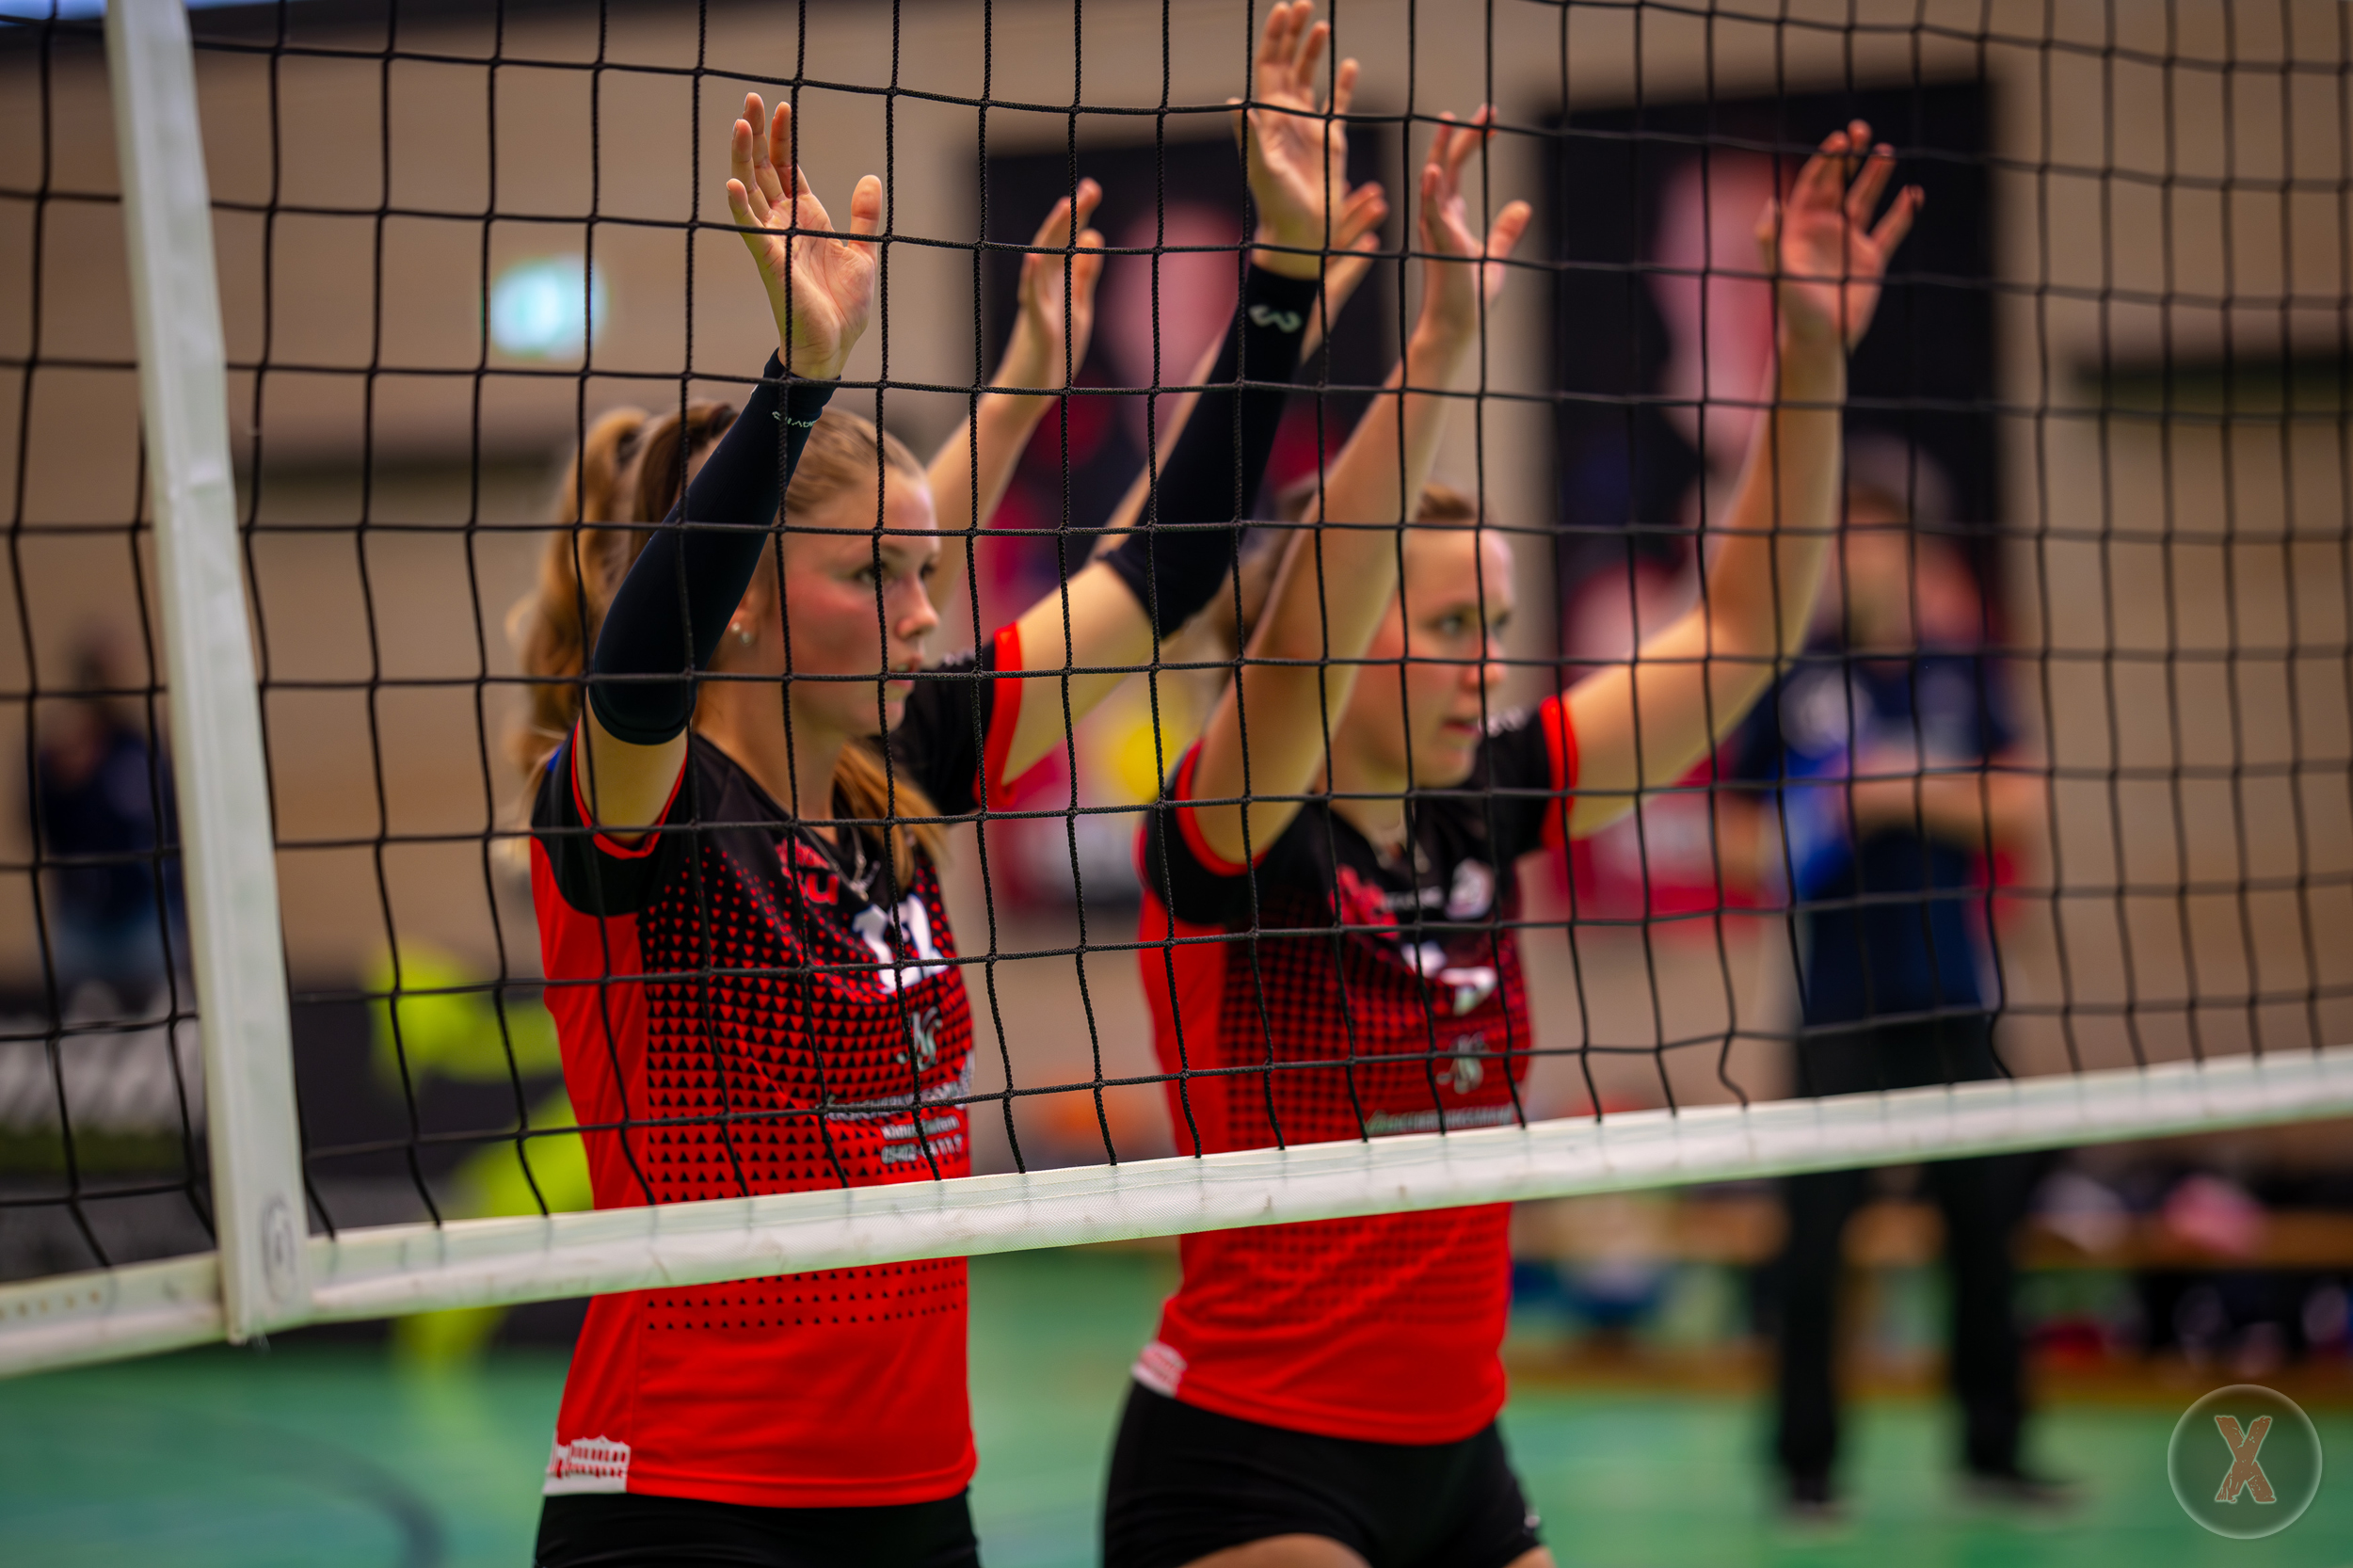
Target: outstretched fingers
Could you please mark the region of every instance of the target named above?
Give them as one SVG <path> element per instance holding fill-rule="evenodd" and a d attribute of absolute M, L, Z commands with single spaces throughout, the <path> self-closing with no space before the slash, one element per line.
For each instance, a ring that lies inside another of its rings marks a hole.
<path fill-rule="evenodd" d="M 1077 253 L 1072 259 L 1070 274 L 1074 295 L 1082 298 L 1090 298 L 1104 264 L 1105 238 L 1099 231 L 1088 228 L 1079 235 L 1075 247 Z"/>
<path fill-rule="evenodd" d="M 1290 87 L 1300 97 L 1312 100 L 1312 86 L 1315 72 L 1331 36 L 1328 23 L 1319 22 L 1306 28 L 1289 63 Z M 1299 11 L 1303 22 L 1312 8 L 1303 2 Z"/>
<path fill-rule="evenodd" d="M 770 208 L 785 202 L 788 187 L 780 173 L 776 155 L 778 144 L 774 119 L 765 111 L 762 99 L 756 93 L 746 93 L 743 120 L 753 133 L 748 150 L 751 155 L 752 172 L 749 182 Z M 790 110 L 779 104 L 776 113 L 790 119 Z"/>
<path fill-rule="evenodd" d="M 1884 216 L 1871 232 L 1871 240 L 1882 258 L 1890 256 L 1910 232 L 1916 216 L 1925 201 L 1925 190 L 1914 184 L 1900 191 Z"/>
<path fill-rule="evenodd" d="M 1895 161 L 1892 148 L 1883 143 L 1873 149 L 1847 193 L 1846 209 L 1849 219 L 1857 231 L 1866 231 L 1894 172 Z"/>
<path fill-rule="evenodd" d="M 1451 111 L 1442 111 L 1433 132 L 1421 177 L 1422 197 L 1425 202 L 1434 199 L 1433 193 L 1443 186 L 1450 184 L 1450 170 L 1459 168 L 1459 160 L 1454 157 L 1452 152 L 1457 136 L 1468 134 L 1458 127 Z"/>
<path fill-rule="evenodd" d="M 729 154 L 730 177 L 728 183 L 730 209 L 741 227 L 769 227 L 771 206 L 757 176 L 754 148 L 759 140 L 750 122 L 740 118 L 732 128 Z"/>
<path fill-rule="evenodd" d="M 879 177 L 870 174 L 860 179 L 852 193 L 848 236 L 850 243 L 870 255 L 875 250 L 871 238 L 880 230 L 883 206 L 883 185 Z"/>
<path fill-rule="evenodd" d="M 773 203 L 785 205 L 788 199 L 798 214 L 806 203 L 815 207 L 815 216 L 795 216 L 795 226 L 824 228 L 830 226 L 815 198 L 797 158 L 796 120 L 789 104 L 780 102 L 770 122 L 767 148 Z"/>
<path fill-rule="evenodd" d="M 1100 185 L 1091 178 L 1079 182 L 1075 202 L 1070 196 L 1060 199 L 1037 230 L 1032 241 L 1032 250 L 1060 250 L 1069 246 L 1073 225 L 1083 227 L 1100 203 L 1102 193 Z"/>
<path fill-rule="evenodd" d="M 1526 200 L 1515 200 L 1507 204 L 1497 216 L 1489 232 L 1484 253 L 1490 261 L 1499 262 L 1508 259 L 1532 222 L 1533 207 Z"/>
<path fill-rule="evenodd" d="M 1306 7 L 1279 3 L 1271 8 L 1262 30 L 1258 52 L 1254 64 L 1253 97 L 1262 97 L 1264 88 L 1273 84 L 1279 73 L 1287 73 L 1294 49 L 1294 40 Z"/>
<path fill-rule="evenodd" d="M 1849 131 L 1840 130 L 1830 133 L 1801 169 L 1789 194 L 1791 205 L 1835 207 L 1841 203 L 1847 183 L 1846 157 L 1849 145 Z"/>
<path fill-rule="evenodd" d="M 1352 251 L 1369 240 L 1377 244 L 1376 231 L 1388 216 L 1388 206 L 1384 188 L 1377 183 L 1368 183 L 1348 193 L 1334 226 L 1331 246 L 1337 251 Z"/>
<path fill-rule="evenodd" d="M 1459 186 L 1462 169 L 1470 156 L 1493 136 L 1493 105 L 1482 104 L 1467 122 L 1458 129 L 1449 153 L 1448 172 L 1450 183 Z"/>
<path fill-rule="evenodd" d="M 1359 73 L 1359 63 L 1354 57 L 1342 59 L 1336 71 L 1333 89 L 1328 104 L 1329 112 L 1336 116 L 1346 116 L 1350 111 Z"/>
<path fill-rule="evenodd" d="M 739 178 L 730 178 L 726 184 L 729 209 L 738 228 L 746 232 L 743 236 L 747 244 L 757 243 L 760 236 L 748 231 L 768 228 L 765 214 L 754 211 L 752 190 Z"/>

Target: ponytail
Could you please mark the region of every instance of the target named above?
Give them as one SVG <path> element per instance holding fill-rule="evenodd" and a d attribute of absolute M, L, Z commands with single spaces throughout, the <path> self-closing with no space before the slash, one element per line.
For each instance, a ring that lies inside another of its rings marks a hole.
<path fill-rule="evenodd" d="M 700 401 L 653 419 L 634 408 L 612 410 L 594 422 L 564 474 L 553 528 L 545 538 L 536 589 L 510 609 L 505 628 L 529 680 L 524 716 L 509 735 L 509 755 L 532 791 L 552 754 L 568 737 L 580 715 L 583 672 L 610 600 L 649 536 L 647 525 L 666 516 L 682 491 L 687 461 L 729 427 L 736 410 L 723 403 Z"/>
<path fill-rule="evenodd" d="M 616 520 L 623 480 L 648 417 L 640 409 L 621 408 L 606 412 L 590 426 L 562 481 L 554 527 L 545 538 L 535 589 L 510 608 L 505 626 L 528 685 L 523 714 L 509 734 L 509 756 L 531 786 L 577 717 L 585 655 L 615 578 L 611 569 L 616 531 L 600 525 Z"/>
<path fill-rule="evenodd" d="M 907 823 L 905 817 L 936 818 L 939 813 L 925 792 L 899 767 L 888 772 L 875 744 L 860 739 L 844 747 L 837 762 L 833 781 L 838 811 L 844 817 L 874 822 L 879 832 L 869 832 L 870 840 L 881 836 L 887 846 L 896 885 L 904 889 L 915 876 L 915 852 L 919 848 L 936 865 L 943 859 L 946 848 L 944 828 L 937 821 Z"/>

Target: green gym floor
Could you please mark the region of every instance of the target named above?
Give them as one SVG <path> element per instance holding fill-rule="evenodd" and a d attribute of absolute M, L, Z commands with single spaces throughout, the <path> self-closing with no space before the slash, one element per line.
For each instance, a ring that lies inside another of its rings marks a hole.
<path fill-rule="evenodd" d="M 8 1568 L 524 1568 L 564 1363 L 558 1353 L 502 1352 L 464 1374 L 402 1373 L 376 1349 L 308 1343 L 260 1353 L 218 1349 L 0 1384 L 0 1563 Z M 1873 1565 L 1899 1556 L 1904 1568 L 2222 1565 L 2332 1568 L 2353 1566 L 2353 1416 L 2314 1413 L 2334 1464 L 2311 1512 L 2286 1533 L 2255 1544 L 2220 1540 L 2196 1528 L 2171 1500 L 2163 1465 L 2173 1409 L 2080 1404 L 2045 1413 L 2033 1438 L 2044 1464 L 2086 1482 L 2085 1505 L 2064 1524 L 2032 1524 L 1974 1512 L 1952 1496 L 1941 1461 L 1949 1448 L 1944 1412 L 1929 1403 L 1865 1404 L 1853 1423 L 1853 1519 L 1834 1533 L 1798 1533 L 1775 1522 L 1767 1505 L 1753 1402 L 1730 1397 L 1531 1390 L 1518 1396 L 1504 1417 L 1512 1448 L 1563 1566 Z M 1151 1255 L 1096 1253 L 983 1258 L 973 1265 L 972 1362 L 981 1468 L 973 1496 L 985 1558 L 993 1568 L 1072 1568 L 1094 1561 L 1094 1505 L 1114 1408 L 1173 1262 Z"/>

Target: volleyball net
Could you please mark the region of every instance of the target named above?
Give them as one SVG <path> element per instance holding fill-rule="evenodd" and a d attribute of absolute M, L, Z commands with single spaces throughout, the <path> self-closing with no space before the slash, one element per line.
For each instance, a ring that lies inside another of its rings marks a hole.
<path fill-rule="evenodd" d="M 2353 20 L 2343 7 L 1647 4 L 1341 5 L 1328 56 L 1362 62 L 1334 179 L 1387 192 L 1385 219 L 1341 243 L 1219 598 L 1130 664 L 1032 668 L 1020 699 L 1067 715 L 1043 763 L 937 819 L 938 903 L 880 915 L 863 952 L 753 976 L 781 989 L 963 981 L 970 1070 L 927 1080 L 942 1017 L 906 1013 L 906 1084 L 762 1099 L 717 1031 L 710 1079 L 603 1120 L 567 1083 L 531 893 L 529 725 L 582 674 L 530 665 L 531 601 L 552 562 L 645 536 L 612 453 L 675 468 L 751 393 L 776 335 L 726 200 L 728 130 L 747 89 L 794 105 L 803 169 L 839 216 L 858 175 L 882 179 L 877 309 L 833 404 L 870 416 L 930 467 L 952 571 L 930 658 L 987 641 L 1140 527 L 1236 300 L 1252 222 L 1241 139 L 1266 8 L 1236 3 L 579 6 L 0 0 L 0 332 L 8 534 L 0 698 L 24 804 L 0 839 L 0 1370 L 24 1370 L 320 1322 L 1253 1224 L 1744 1178 L 2353 1114 Z M 1849 373 L 1844 488 L 1815 627 L 1695 770 L 1620 792 L 1618 822 L 1538 834 L 1515 870 L 1469 856 L 1424 888 L 1415 825 L 1446 802 L 1575 823 L 1580 782 L 1409 782 L 1401 893 L 1331 860 L 1327 916 L 1253 902 L 1221 926 L 1176 918 L 1144 840 L 1158 796 L 1251 656 L 1247 623 L 1352 430 L 1412 332 L 1427 252 L 1413 216 L 1433 134 L 1487 103 L 1497 125 L 1465 176 L 1474 232 L 1514 199 L 1537 211 L 1458 383 L 1436 472 L 1474 526 L 1496 650 L 1389 655 L 1398 692 L 1417 666 L 1471 664 L 1484 728 L 1632 662 L 1659 632 L 1704 610 L 1775 331 L 1754 222 L 1830 131 L 1866 119 L 1928 199 Z M 597 1208 L 587 1138 L 733 1145 L 904 1121 L 903 1177 Z M 1007 352 L 1089 294 L 1093 331 L 1002 425 Z M 1366 965 L 1417 976 L 1411 1042 L 1360 1049 Z M 962 422 L 1019 458 L 940 466 Z M 1270 973 L 1307 949 L 1333 952 L 1328 989 Z M 1213 1100 L 1259 1136 L 1204 1134 Z"/>

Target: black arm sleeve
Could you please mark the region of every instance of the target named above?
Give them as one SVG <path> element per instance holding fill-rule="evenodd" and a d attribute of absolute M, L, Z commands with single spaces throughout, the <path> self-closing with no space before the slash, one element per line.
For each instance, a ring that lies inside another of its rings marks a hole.
<path fill-rule="evenodd" d="M 772 354 L 759 387 L 624 579 L 605 616 L 589 666 L 588 700 L 607 733 L 639 746 L 660 744 L 684 731 L 696 700 L 693 672 L 706 668 L 766 548 L 783 491 L 809 433 L 835 388 L 831 381 L 784 381 L 784 371 Z"/>
<path fill-rule="evenodd" d="M 1296 374 L 1305 329 L 1321 286 L 1318 280 L 1287 278 L 1254 266 L 1248 269 L 1232 327 L 1190 418 L 1159 477 L 1147 522 L 1104 557 L 1151 614 L 1156 631 L 1167 635 L 1207 605 L 1235 557 L 1241 520 L 1254 504 L 1271 455 L 1288 392 L 1282 385 Z"/>

